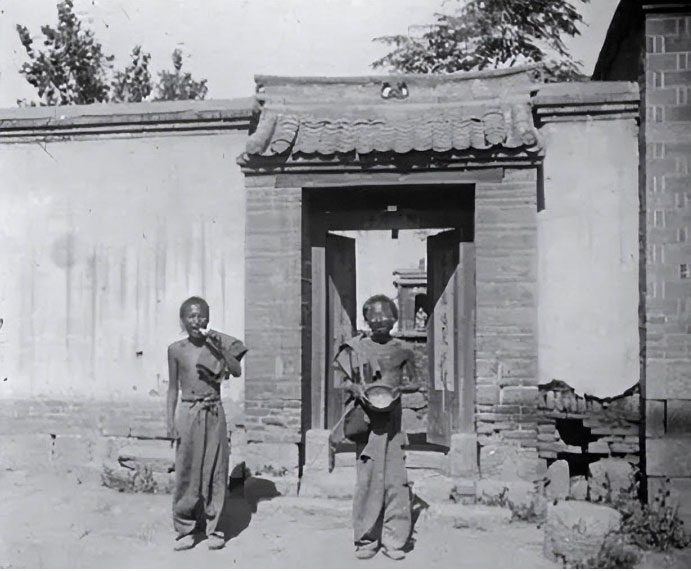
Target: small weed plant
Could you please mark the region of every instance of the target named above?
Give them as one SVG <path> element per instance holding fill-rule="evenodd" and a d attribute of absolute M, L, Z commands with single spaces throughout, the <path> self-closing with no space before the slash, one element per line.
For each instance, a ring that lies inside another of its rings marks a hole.
<path fill-rule="evenodd" d="M 691 539 L 685 530 L 684 523 L 678 515 L 678 506 L 671 500 L 671 494 L 668 488 L 670 482 L 668 478 L 647 504 L 640 503 L 638 493 L 638 478 L 633 477 L 629 488 L 615 495 L 609 479 L 606 484 L 607 490 L 605 502 L 619 511 L 623 517 L 619 531 L 609 534 L 596 558 L 589 559 L 584 566 L 590 568 L 631 568 L 639 562 L 643 550 L 663 552 L 688 546 Z"/>
<path fill-rule="evenodd" d="M 151 468 L 145 465 L 136 465 L 135 469 L 130 471 L 124 478 L 118 475 L 109 467 L 105 467 L 102 476 L 103 484 L 108 487 L 116 489 L 121 492 L 132 493 L 158 493 L 158 486 Z"/>

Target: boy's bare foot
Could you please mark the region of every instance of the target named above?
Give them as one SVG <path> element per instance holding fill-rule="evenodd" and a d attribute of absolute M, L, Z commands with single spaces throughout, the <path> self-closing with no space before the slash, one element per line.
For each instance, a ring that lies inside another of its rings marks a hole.
<path fill-rule="evenodd" d="M 193 534 L 189 534 L 177 538 L 174 545 L 174 550 L 179 551 L 191 549 L 195 543 Z"/>
<path fill-rule="evenodd" d="M 225 539 L 223 534 L 217 533 L 213 533 L 208 536 L 208 548 L 211 550 L 215 550 L 222 549 L 225 544 Z"/>

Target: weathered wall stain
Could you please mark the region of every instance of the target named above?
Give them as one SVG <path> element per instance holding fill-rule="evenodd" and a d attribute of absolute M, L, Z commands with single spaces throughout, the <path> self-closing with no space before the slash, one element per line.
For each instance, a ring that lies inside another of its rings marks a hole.
<path fill-rule="evenodd" d="M 118 139 L 67 140 L 46 144 L 55 161 L 34 144 L 0 145 L 0 174 L 5 182 L 0 221 L 0 254 L 4 262 L 0 272 L 0 313 L 7 322 L 0 336 L 0 376 L 10 379 L 1 386 L 0 397 L 150 398 L 150 391 L 163 395 L 167 373 L 166 346 L 181 335 L 177 314 L 180 301 L 192 294 L 204 295 L 211 305 L 213 325 L 240 337 L 244 336 L 244 188 L 242 175 L 226 157 L 238 155 L 244 142 L 244 132 L 160 138 Z M 237 381 L 229 392 L 239 398 L 243 386 Z"/>

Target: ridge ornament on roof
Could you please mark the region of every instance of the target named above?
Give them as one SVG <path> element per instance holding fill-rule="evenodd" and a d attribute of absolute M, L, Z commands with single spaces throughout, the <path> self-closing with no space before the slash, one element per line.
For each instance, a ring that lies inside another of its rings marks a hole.
<path fill-rule="evenodd" d="M 412 75 L 341 78 L 301 78 L 255 77 L 260 111 L 256 128 L 247 141 L 245 152 L 237 160 L 244 167 L 277 166 L 309 162 L 332 163 L 344 159 L 366 162 L 367 157 L 382 155 L 402 156 L 411 153 L 464 157 L 502 153 L 536 155 L 542 150 L 542 143 L 533 121 L 530 97 L 536 86 L 536 67 L 518 68 L 438 76 Z"/>

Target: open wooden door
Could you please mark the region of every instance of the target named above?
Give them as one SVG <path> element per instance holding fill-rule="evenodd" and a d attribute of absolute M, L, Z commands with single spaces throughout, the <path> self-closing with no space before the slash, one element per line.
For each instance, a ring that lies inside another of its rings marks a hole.
<path fill-rule="evenodd" d="M 475 304 L 474 287 L 475 277 L 473 243 L 462 243 L 460 230 L 449 230 L 428 238 L 427 247 L 429 317 L 428 322 L 429 396 L 427 440 L 431 443 L 449 446 L 452 433 L 456 431 L 472 432 L 472 424 L 474 389 L 474 308 Z"/>
<path fill-rule="evenodd" d="M 332 428 L 342 415 L 344 403 L 344 395 L 342 390 L 334 389 L 334 375 L 333 360 L 341 344 L 354 336 L 356 329 L 356 258 L 355 239 L 328 233 L 326 240 L 325 255 L 326 277 L 327 281 L 326 288 L 327 303 L 326 308 L 326 353 L 327 357 L 326 388 L 326 428 Z"/>

